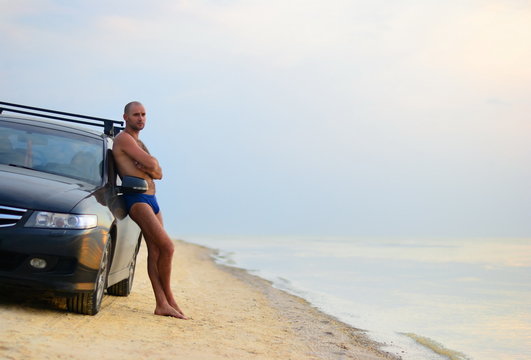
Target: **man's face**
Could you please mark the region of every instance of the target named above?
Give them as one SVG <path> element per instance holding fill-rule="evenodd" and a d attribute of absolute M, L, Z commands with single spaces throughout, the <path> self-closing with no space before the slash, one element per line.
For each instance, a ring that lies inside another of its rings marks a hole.
<path fill-rule="evenodd" d="M 145 125 L 146 119 L 146 112 L 144 106 L 140 104 L 133 104 L 130 108 L 128 112 L 124 117 L 127 126 L 128 126 L 134 130 L 139 131 L 143 129 Z"/>

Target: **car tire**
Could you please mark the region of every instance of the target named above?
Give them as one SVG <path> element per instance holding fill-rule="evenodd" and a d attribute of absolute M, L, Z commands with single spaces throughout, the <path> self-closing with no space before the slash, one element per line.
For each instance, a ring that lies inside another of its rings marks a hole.
<path fill-rule="evenodd" d="M 70 311 L 82 314 L 91 315 L 95 315 L 99 312 L 106 287 L 108 274 L 110 266 L 110 262 L 111 242 L 109 238 L 105 245 L 98 273 L 96 279 L 94 291 L 87 293 L 78 293 L 71 297 L 67 298 L 67 307 Z"/>
<path fill-rule="evenodd" d="M 132 287 L 133 283 L 136 264 L 137 250 L 135 253 L 130 263 L 129 268 L 129 277 L 111 286 L 107 290 L 108 294 L 116 296 L 128 296 L 131 292 Z"/>

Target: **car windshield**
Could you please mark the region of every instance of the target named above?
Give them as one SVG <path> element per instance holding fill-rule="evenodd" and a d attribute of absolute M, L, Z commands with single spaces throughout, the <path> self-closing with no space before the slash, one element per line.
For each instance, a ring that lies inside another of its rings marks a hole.
<path fill-rule="evenodd" d="M 31 126 L 17 123 L 3 122 L 0 126 L 0 164 L 26 168 L 38 171 L 55 174 L 98 185 L 102 183 L 103 155 L 103 140 L 87 136 L 41 127 Z"/>

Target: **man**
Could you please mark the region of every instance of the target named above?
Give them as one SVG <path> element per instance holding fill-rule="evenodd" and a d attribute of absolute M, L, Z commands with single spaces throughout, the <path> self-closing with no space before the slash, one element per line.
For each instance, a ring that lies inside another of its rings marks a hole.
<path fill-rule="evenodd" d="M 148 184 L 148 192 L 141 194 L 123 194 L 130 216 L 141 228 L 148 250 L 148 274 L 151 281 L 156 300 L 155 315 L 170 316 L 182 319 L 187 319 L 174 299 L 170 284 L 172 260 L 174 249 L 174 244 L 164 229 L 162 216 L 155 197 L 155 185 L 154 180 L 162 179 L 162 171 L 156 158 L 150 155 L 146 147 L 139 139 L 139 132 L 144 128 L 146 121 L 146 112 L 144 106 L 140 103 L 135 101 L 126 105 L 124 109 L 125 130 L 120 133 L 115 139 L 113 147 L 113 153 L 118 171 L 121 177 L 128 175 L 144 178 Z"/>

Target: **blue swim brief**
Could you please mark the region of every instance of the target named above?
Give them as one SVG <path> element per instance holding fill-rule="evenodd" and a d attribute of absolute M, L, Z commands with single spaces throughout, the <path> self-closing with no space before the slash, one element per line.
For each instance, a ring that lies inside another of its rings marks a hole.
<path fill-rule="evenodd" d="M 131 208 L 135 203 L 145 203 L 151 206 L 155 214 L 159 213 L 160 209 L 156 199 L 155 195 L 151 195 L 139 193 L 132 193 L 128 194 L 123 195 L 125 201 L 126 207 L 129 213 Z"/>

